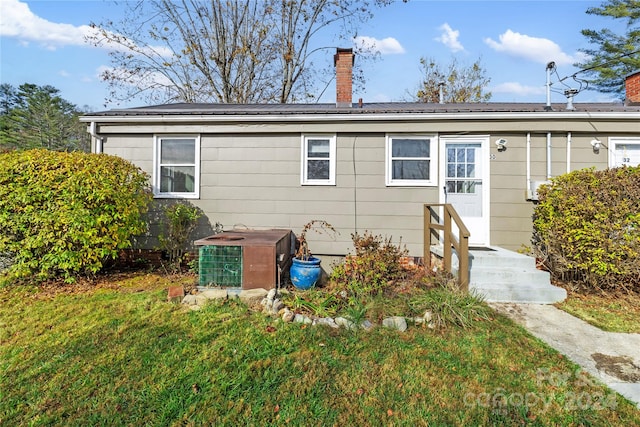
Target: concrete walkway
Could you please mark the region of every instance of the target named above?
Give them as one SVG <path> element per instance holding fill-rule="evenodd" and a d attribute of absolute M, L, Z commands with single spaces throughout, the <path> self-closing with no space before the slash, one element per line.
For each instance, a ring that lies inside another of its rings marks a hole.
<path fill-rule="evenodd" d="M 503 303 L 489 303 L 493 308 L 509 317 L 524 327 L 533 335 L 546 343 L 580 366 L 591 375 L 636 404 L 640 409 L 640 334 L 606 332 L 551 305 Z"/>

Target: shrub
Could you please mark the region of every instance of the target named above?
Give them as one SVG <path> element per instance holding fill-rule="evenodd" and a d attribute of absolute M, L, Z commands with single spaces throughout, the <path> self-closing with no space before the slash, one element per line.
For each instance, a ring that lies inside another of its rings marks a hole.
<path fill-rule="evenodd" d="M 350 295 L 356 298 L 381 294 L 387 289 L 392 287 L 396 282 L 405 278 L 406 272 L 401 263 L 402 257 L 407 255 L 408 251 L 399 244 L 395 245 L 391 242 L 391 238 L 384 238 L 365 231 L 364 236 L 354 232 L 351 236 L 356 254 L 347 256 L 342 264 L 335 266 L 330 277 L 331 281 L 339 287 L 346 288 Z"/>
<path fill-rule="evenodd" d="M 550 185 L 544 186 L 539 190 L 540 201 L 534 212 L 533 249 L 535 254 L 555 278 L 591 288 L 606 290 L 640 289 L 640 167 L 625 167 L 600 171 L 588 169 L 577 171 L 554 178 Z"/>
<path fill-rule="evenodd" d="M 9 278 L 24 278 L 32 276 L 39 280 L 61 277 L 70 282 L 77 274 L 92 274 L 100 270 L 107 259 L 115 258 L 120 250 L 131 246 L 131 237 L 145 232 L 146 225 L 142 218 L 150 200 L 150 194 L 147 190 L 148 176 L 132 164 L 118 157 L 77 152 L 56 152 L 39 149 L 35 150 L 0 153 L 0 252 L 9 255 L 14 262 L 8 271 Z"/>
<path fill-rule="evenodd" d="M 173 204 L 163 209 L 164 219 L 162 226 L 163 230 L 158 237 L 159 241 L 160 249 L 167 252 L 169 260 L 169 267 L 174 272 L 180 271 L 190 236 L 197 224 L 198 219 L 203 215 L 201 210 L 186 201 L 178 201 Z"/>

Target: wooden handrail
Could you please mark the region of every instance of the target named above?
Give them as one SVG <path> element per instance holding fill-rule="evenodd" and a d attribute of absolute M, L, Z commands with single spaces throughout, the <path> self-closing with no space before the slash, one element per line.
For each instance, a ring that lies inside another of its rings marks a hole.
<path fill-rule="evenodd" d="M 452 272 L 452 249 L 455 249 L 458 255 L 459 266 L 458 267 L 458 283 L 461 290 L 468 291 L 469 281 L 469 239 L 470 233 L 454 208 L 451 204 L 424 204 L 424 263 L 431 269 L 431 248 L 432 236 L 439 242 L 441 240 L 439 231 L 443 232 L 442 240 L 444 249 L 443 258 L 445 270 Z M 444 217 L 442 223 L 435 208 L 442 207 Z M 458 229 L 458 233 L 457 240 L 452 230 L 452 223 L 455 223 Z M 435 218 L 436 222 L 431 221 Z"/>

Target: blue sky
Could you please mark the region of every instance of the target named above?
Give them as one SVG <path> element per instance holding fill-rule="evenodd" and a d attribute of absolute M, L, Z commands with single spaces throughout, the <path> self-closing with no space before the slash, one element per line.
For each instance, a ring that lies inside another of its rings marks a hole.
<path fill-rule="evenodd" d="M 409 100 L 409 93 L 414 93 L 420 80 L 420 57 L 431 57 L 446 65 L 455 57 L 462 65 L 470 65 L 479 57 L 491 80 L 492 102 L 545 102 L 546 63 L 556 61 L 559 77 L 569 76 L 579 70 L 571 65 L 580 58 L 579 49 L 589 47 L 580 30 L 586 28 L 609 28 L 622 33 L 621 24 L 614 20 L 585 14 L 586 8 L 600 5 L 601 1 L 570 0 L 502 1 L 411 0 L 407 3 L 399 1 L 376 12 L 373 19 L 360 27 L 359 35 L 363 41 L 374 45 L 381 55 L 377 61 L 365 63 L 366 90 L 354 92 L 354 101 L 361 97 L 366 102 Z M 0 82 L 18 86 L 23 83 L 54 86 L 60 90 L 62 97 L 79 106 L 87 106 L 96 111 L 117 106 L 112 104 L 105 106 L 108 86 L 98 78 L 100 71 L 111 66 L 106 49 L 88 46 L 83 40 L 90 22 L 100 22 L 106 19 L 118 20 L 122 11 L 110 2 L 99 0 L 0 0 Z M 587 90 L 577 95 L 575 102 L 611 101 L 610 96 Z M 314 58 L 317 65 L 331 67 L 333 51 L 324 58 Z M 335 92 L 331 84 L 320 101 L 333 102 Z M 130 107 L 145 104 L 141 100 L 133 100 L 117 107 Z M 564 95 L 553 93 L 553 102 L 565 102 Z M 568 78 L 569 85 L 577 88 L 577 84 Z M 333 40 L 323 40 L 319 43 L 338 43 Z M 552 88 L 563 89 L 557 82 Z"/>

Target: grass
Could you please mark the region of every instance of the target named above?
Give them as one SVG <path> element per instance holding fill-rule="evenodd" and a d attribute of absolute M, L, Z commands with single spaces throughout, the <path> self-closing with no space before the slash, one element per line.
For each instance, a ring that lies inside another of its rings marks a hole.
<path fill-rule="evenodd" d="M 610 294 L 584 294 L 568 291 L 568 297 L 565 301 L 556 305 L 561 309 L 603 330 L 613 332 L 640 333 L 640 294 L 629 294 L 621 293 L 616 295 Z"/>
<path fill-rule="evenodd" d="M 51 292 L 33 287 L 0 288 L 0 387 L 0 425 L 231 425 L 406 425 L 410 426 L 431 425 L 640 425 L 640 411 L 623 398 L 582 375 L 578 367 L 502 316 L 479 318 L 465 328 L 452 326 L 437 330 L 411 326 L 406 333 L 377 328 L 370 332 L 282 323 L 234 301 L 210 304 L 196 312 L 166 301 L 166 289 L 171 282 L 163 277 L 150 274 L 115 278 L 98 287 L 66 292 Z"/>

